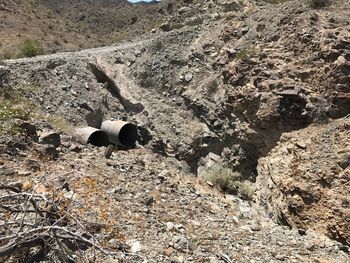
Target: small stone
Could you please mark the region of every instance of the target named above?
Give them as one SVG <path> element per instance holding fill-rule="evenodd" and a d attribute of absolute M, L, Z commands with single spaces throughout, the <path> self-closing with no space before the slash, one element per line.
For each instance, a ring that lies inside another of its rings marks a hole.
<path fill-rule="evenodd" d="M 132 242 L 130 243 L 132 244 L 129 244 L 131 248 L 131 252 L 133 253 L 137 253 L 143 250 L 143 247 L 140 241 L 134 241 Z"/>
<path fill-rule="evenodd" d="M 108 241 L 110 247 L 116 249 L 114 248 L 118 248 L 120 244 L 116 239 L 112 239 Z"/>
<path fill-rule="evenodd" d="M 211 13 L 211 18 L 215 20 L 217 20 L 221 18 L 221 15 L 218 13 L 213 13 L 212 15 Z"/>
<path fill-rule="evenodd" d="M 151 196 L 149 196 L 145 198 L 144 202 L 146 206 L 152 206 L 154 202 L 154 198 Z"/>
<path fill-rule="evenodd" d="M 175 241 L 176 245 L 175 247 L 180 250 L 186 250 L 189 244 L 188 240 L 187 239 L 183 237 L 179 237 L 178 240 Z"/>
<path fill-rule="evenodd" d="M 20 152 L 17 154 L 21 157 L 27 157 L 28 155 L 28 154 L 24 152 Z"/>
<path fill-rule="evenodd" d="M 166 225 L 166 227 L 167 231 L 172 231 L 170 232 L 176 231 L 176 229 L 175 224 L 171 222 L 167 222 Z"/>
<path fill-rule="evenodd" d="M 298 147 L 302 149 L 306 149 L 307 147 L 305 142 L 299 141 L 301 142 L 297 142 L 296 145 Z"/>
<path fill-rule="evenodd" d="M 243 29 L 242 27 L 242 34 L 244 35 L 248 33 L 249 32 L 249 28 L 248 27 L 244 27 Z"/>
<path fill-rule="evenodd" d="M 214 187 L 214 184 L 212 182 L 208 181 L 206 181 L 206 184 L 211 187 Z"/>
<path fill-rule="evenodd" d="M 275 259 L 283 261 L 285 258 L 285 256 L 281 254 L 279 254 L 275 256 Z"/>
<path fill-rule="evenodd" d="M 115 148 L 115 144 L 109 144 L 106 148 L 105 152 L 104 153 L 105 158 L 110 159 Z"/>
<path fill-rule="evenodd" d="M 166 154 L 170 157 L 175 157 L 175 151 L 173 147 L 170 143 L 167 143 L 166 146 L 166 150 L 165 148 Z"/>
<path fill-rule="evenodd" d="M 133 253 L 137 253 L 141 251 L 142 249 L 142 245 L 140 241 L 136 241 L 136 242 L 132 244 L 131 248 L 131 252 Z"/>
<path fill-rule="evenodd" d="M 59 87 L 64 91 L 68 91 L 71 87 L 71 85 L 63 85 Z"/>
<path fill-rule="evenodd" d="M 47 144 L 52 145 L 56 147 L 60 146 L 61 142 L 60 134 L 59 134 L 55 132 L 44 132 L 40 134 L 39 135 L 39 142 L 43 144 Z"/>
<path fill-rule="evenodd" d="M 27 176 L 31 175 L 31 172 L 29 171 L 18 171 L 17 174 L 19 176 Z"/>
<path fill-rule="evenodd" d="M 168 257 L 170 257 L 175 251 L 175 249 L 171 247 L 168 247 L 168 248 L 164 250 L 164 254 Z"/>
<path fill-rule="evenodd" d="M 117 164 L 113 161 L 109 160 L 107 162 L 106 160 L 106 165 L 110 167 L 113 167 Z"/>
<path fill-rule="evenodd" d="M 23 183 L 21 189 L 23 191 L 28 191 L 33 188 L 33 182 L 31 181 L 27 181 Z"/>
<path fill-rule="evenodd" d="M 253 225 L 252 227 L 251 225 L 251 230 L 255 231 L 256 232 L 261 231 L 261 229 L 262 229 L 260 225 Z"/>
<path fill-rule="evenodd" d="M 232 57 L 236 55 L 237 54 L 237 50 L 236 49 L 230 48 L 231 49 L 227 49 L 227 52 L 230 57 Z"/>
<path fill-rule="evenodd" d="M 306 246 L 305 246 L 307 250 L 311 251 L 315 250 L 316 246 L 317 245 L 313 242 L 306 243 Z"/>
<path fill-rule="evenodd" d="M 184 263 L 185 261 L 184 257 L 182 255 L 174 258 L 176 261 L 176 262 L 180 263 Z"/>
<path fill-rule="evenodd" d="M 186 82 L 190 82 L 193 78 L 193 74 L 191 73 L 186 73 L 184 77 L 184 78 Z"/>

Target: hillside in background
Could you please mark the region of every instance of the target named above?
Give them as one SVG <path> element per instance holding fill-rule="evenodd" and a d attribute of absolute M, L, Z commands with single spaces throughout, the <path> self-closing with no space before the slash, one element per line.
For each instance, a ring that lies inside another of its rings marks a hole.
<path fill-rule="evenodd" d="M 131 39 L 161 25 L 166 16 L 174 12 L 182 1 L 176 1 L 176 3 L 167 3 L 170 1 L 164 1 L 158 4 L 143 3 L 133 4 L 125 0 L 103 0 L 99 1 L 79 0 L 69 1 L 65 0 L 61 1 L 43 0 L 0 0 L 0 55 L 3 59 L 21 56 L 21 46 L 26 38 L 36 40 L 38 45 L 42 45 L 42 52 L 49 53 L 60 51 L 74 50 L 117 43 L 123 40 Z"/>

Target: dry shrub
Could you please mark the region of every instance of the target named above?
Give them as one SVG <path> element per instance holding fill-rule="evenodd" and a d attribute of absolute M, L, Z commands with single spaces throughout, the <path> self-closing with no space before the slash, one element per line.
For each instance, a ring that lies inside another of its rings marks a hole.
<path fill-rule="evenodd" d="M 22 56 L 27 57 L 31 57 L 39 55 L 44 54 L 44 50 L 41 43 L 38 40 L 34 39 L 26 39 L 20 44 L 19 48 L 21 57 Z"/>
<path fill-rule="evenodd" d="M 248 200 L 252 200 L 253 191 L 251 186 L 249 182 L 244 181 L 240 173 L 232 170 L 228 168 L 220 166 L 217 166 L 210 169 L 204 173 L 204 178 L 212 183 L 223 191 L 232 194 L 238 195 L 242 198 Z"/>

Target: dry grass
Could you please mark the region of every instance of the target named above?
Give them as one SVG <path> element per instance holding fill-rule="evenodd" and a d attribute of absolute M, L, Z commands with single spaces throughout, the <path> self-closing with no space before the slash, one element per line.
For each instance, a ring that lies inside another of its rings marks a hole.
<path fill-rule="evenodd" d="M 63 132 L 66 134 L 72 134 L 73 132 L 73 128 L 71 124 L 67 121 L 61 117 L 53 115 L 51 115 L 47 117 L 46 120 L 55 130 L 58 130 Z"/>
<path fill-rule="evenodd" d="M 39 55 L 44 54 L 44 49 L 40 41 L 39 41 L 35 39 L 31 39 L 27 38 L 19 45 L 19 56 L 27 57 L 31 57 Z"/>
<path fill-rule="evenodd" d="M 20 94 L 19 92 L 12 90 L 6 89 L 0 86 L 0 129 L 2 133 L 12 134 L 16 134 L 22 131 L 17 127 L 16 120 L 22 120 L 26 121 L 30 119 L 32 115 L 36 113 L 36 106 L 31 102 Z"/>
<path fill-rule="evenodd" d="M 250 186 L 249 182 L 243 180 L 241 174 L 228 168 L 220 166 L 216 166 L 210 169 L 204 173 L 204 178 L 208 181 L 212 182 L 212 183 L 223 191 L 232 194 L 238 195 L 244 199 L 248 200 L 252 200 L 253 191 Z"/>

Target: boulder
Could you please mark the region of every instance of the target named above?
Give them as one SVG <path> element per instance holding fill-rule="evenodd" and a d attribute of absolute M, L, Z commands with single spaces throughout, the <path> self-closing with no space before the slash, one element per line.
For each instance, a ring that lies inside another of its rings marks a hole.
<path fill-rule="evenodd" d="M 47 144 L 52 145 L 55 147 L 57 147 L 61 145 L 61 139 L 60 134 L 59 134 L 55 132 L 43 132 L 39 134 L 39 142 L 43 144 Z"/>

